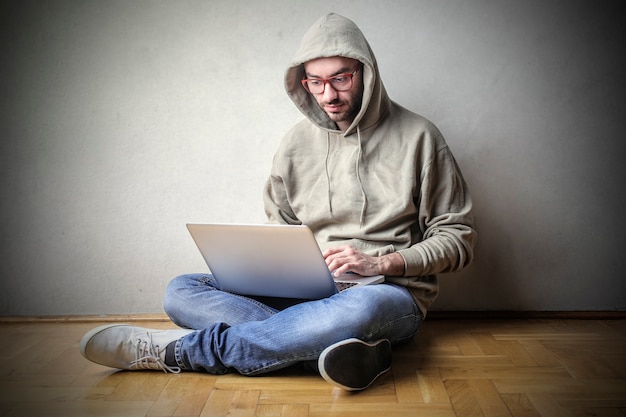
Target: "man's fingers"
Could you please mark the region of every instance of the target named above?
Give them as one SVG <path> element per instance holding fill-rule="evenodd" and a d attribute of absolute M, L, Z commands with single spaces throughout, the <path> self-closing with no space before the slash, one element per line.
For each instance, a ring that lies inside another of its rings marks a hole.
<path fill-rule="evenodd" d="M 350 246 L 347 245 L 343 246 L 333 247 L 328 249 L 323 252 L 323 255 L 325 258 L 331 255 L 332 255 L 343 252 L 347 250 L 352 249 Z"/>

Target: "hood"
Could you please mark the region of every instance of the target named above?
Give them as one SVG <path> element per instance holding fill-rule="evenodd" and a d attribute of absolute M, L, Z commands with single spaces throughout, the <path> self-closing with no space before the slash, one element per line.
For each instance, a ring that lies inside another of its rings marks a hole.
<path fill-rule="evenodd" d="M 304 77 L 303 63 L 318 58 L 340 56 L 359 60 L 363 65 L 363 75 L 364 89 L 361 109 L 351 126 L 346 130 L 345 135 L 353 134 L 357 127 L 363 130 L 376 124 L 385 114 L 389 109 L 390 101 L 380 78 L 376 59 L 368 43 L 360 29 L 351 20 L 333 13 L 330 13 L 320 19 L 307 31 L 295 56 L 285 74 L 285 87 L 288 95 L 300 111 L 312 122 L 320 128 L 331 131 L 339 131 L 336 125 L 319 106 L 314 98 L 301 86 L 301 81 Z"/>

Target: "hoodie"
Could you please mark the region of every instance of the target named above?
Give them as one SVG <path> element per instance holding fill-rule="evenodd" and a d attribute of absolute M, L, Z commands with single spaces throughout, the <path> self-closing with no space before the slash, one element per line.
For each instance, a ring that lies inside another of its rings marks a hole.
<path fill-rule="evenodd" d="M 270 223 L 305 224 L 312 230 L 321 249 L 347 244 L 372 256 L 381 256 L 394 251 L 404 258 L 405 268 L 403 277 L 386 277 L 386 281 L 408 287 L 424 315 L 439 292 L 436 274 L 461 270 L 471 262 L 476 235 L 471 214 L 472 203 L 465 182 L 454 158 L 439 130 L 429 121 L 390 100 L 382 82 L 375 57 L 364 35 L 352 21 L 335 14 L 328 14 L 316 22 L 305 35 L 295 57 L 285 73 L 285 87 L 288 95 L 305 117 L 284 136 L 275 155 L 271 172 L 264 189 L 265 210 Z M 304 77 L 303 63 L 317 58 L 341 56 L 359 60 L 363 65 L 363 97 L 360 110 L 351 125 L 345 132 L 338 129 L 300 82 Z"/>

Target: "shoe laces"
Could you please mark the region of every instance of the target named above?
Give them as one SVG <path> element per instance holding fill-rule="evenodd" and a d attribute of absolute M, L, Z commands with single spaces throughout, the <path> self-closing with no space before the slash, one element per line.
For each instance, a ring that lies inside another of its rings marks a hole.
<path fill-rule="evenodd" d="M 168 366 L 159 354 L 160 350 L 160 345 L 154 345 L 152 341 L 152 333 L 147 331 L 147 341 L 141 338 L 137 338 L 136 348 L 136 359 L 130 363 L 130 368 L 139 370 L 143 369 L 156 370 L 162 370 L 166 373 L 180 373 L 182 368 Z"/>

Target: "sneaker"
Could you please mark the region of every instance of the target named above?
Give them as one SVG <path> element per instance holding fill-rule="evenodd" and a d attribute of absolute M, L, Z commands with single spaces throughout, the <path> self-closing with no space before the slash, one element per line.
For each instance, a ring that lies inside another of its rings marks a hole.
<path fill-rule="evenodd" d="M 320 356 L 318 362 L 319 370 L 323 378 L 330 383 L 349 391 L 354 391 L 366 389 L 379 377 L 388 371 L 391 366 L 391 343 L 385 339 L 370 344 L 357 339 L 347 339 L 327 347 Z"/>
<path fill-rule="evenodd" d="M 129 370 L 161 370 L 165 372 L 180 373 L 181 369 L 175 366 L 168 366 L 165 362 L 165 351 L 168 344 L 194 331 L 181 329 L 173 330 L 161 330 L 149 329 L 123 324 L 113 324 L 98 327 L 91 330 L 81 340 L 80 349 L 81 353 L 86 359 L 99 364 L 115 368 Z"/>

